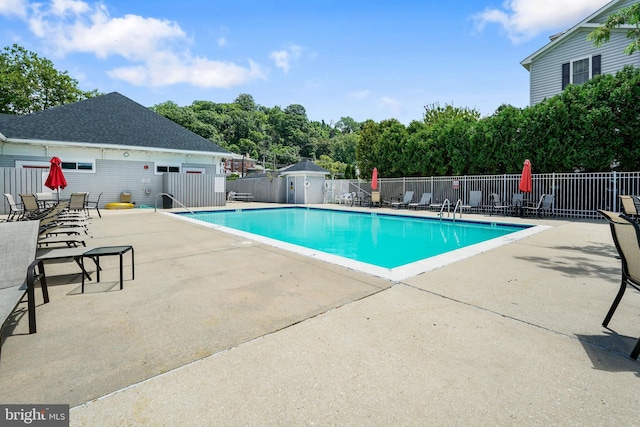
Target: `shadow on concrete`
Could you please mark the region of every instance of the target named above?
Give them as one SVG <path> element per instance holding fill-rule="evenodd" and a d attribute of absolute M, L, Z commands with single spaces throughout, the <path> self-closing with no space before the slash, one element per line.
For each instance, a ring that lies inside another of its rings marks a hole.
<path fill-rule="evenodd" d="M 575 276 L 601 278 L 607 281 L 612 281 L 615 277 L 615 282 L 619 284 L 620 267 L 605 266 L 604 263 L 608 263 L 617 256 L 617 252 L 613 246 L 596 244 L 588 246 L 550 246 L 549 249 L 560 251 L 566 254 L 565 255 L 550 257 L 517 257 L 520 259 L 534 262 L 542 267 L 556 271 L 567 277 L 577 277 Z M 593 259 L 586 256 L 603 256 L 603 265 L 593 263 Z"/>
<path fill-rule="evenodd" d="M 612 330 L 604 330 L 602 334 L 598 335 L 587 335 L 575 334 L 583 346 L 593 365 L 594 369 L 611 372 L 634 372 L 636 376 L 640 377 L 640 362 L 632 359 L 629 356 L 638 338 L 621 335 Z"/>

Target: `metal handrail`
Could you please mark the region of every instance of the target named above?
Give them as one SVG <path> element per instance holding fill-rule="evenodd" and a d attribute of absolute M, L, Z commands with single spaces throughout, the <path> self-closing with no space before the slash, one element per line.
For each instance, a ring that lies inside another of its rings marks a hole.
<path fill-rule="evenodd" d="M 453 215 L 453 219 L 455 222 L 455 217 L 458 207 L 460 207 L 460 217 L 462 217 L 462 200 L 460 199 L 458 199 L 454 208 Z"/>
<path fill-rule="evenodd" d="M 449 199 L 445 199 L 443 202 L 442 206 L 439 213 L 439 217 L 442 218 L 445 205 L 446 204 L 448 208 L 447 212 L 447 216 L 451 215 L 450 214 L 450 203 Z"/>
<path fill-rule="evenodd" d="M 193 214 L 196 214 L 171 195 L 167 193 L 159 193 L 156 195 L 154 211 L 155 213 L 157 210 L 158 195 L 159 196 L 166 196 L 168 197 L 177 203 L 182 207 L 188 211 Z"/>

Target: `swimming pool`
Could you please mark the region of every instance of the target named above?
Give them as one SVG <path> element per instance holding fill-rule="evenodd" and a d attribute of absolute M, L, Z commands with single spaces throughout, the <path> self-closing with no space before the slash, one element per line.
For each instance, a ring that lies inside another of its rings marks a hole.
<path fill-rule="evenodd" d="M 358 212 L 304 207 L 286 207 L 288 208 L 239 209 L 176 214 L 181 218 L 194 221 L 270 244 L 383 277 L 397 280 L 425 271 L 424 261 L 429 261 L 433 268 L 448 259 L 455 253 L 476 253 L 531 234 L 535 227 L 524 225 L 443 220 L 413 216 Z"/>

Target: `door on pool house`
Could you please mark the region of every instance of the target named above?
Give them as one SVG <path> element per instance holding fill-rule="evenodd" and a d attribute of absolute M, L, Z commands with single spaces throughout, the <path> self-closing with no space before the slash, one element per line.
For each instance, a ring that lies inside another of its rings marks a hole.
<path fill-rule="evenodd" d="M 294 204 L 296 203 L 296 190 L 295 192 L 296 182 L 295 177 L 289 177 L 288 180 L 287 201 L 287 203 Z"/>

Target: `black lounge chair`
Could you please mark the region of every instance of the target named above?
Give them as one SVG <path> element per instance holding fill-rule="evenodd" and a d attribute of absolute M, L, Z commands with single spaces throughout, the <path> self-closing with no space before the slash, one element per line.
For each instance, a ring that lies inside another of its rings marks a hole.
<path fill-rule="evenodd" d="M 636 222 L 626 215 L 600 210 L 598 212 L 608 220 L 614 242 L 622 263 L 622 276 L 620 288 L 602 324 L 603 327 L 607 327 L 625 292 L 628 285 L 640 291 L 640 228 Z M 640 337 L 630 355 L 631 359 L 637 359 L 640 354 Z"/>

